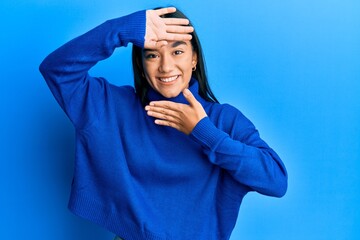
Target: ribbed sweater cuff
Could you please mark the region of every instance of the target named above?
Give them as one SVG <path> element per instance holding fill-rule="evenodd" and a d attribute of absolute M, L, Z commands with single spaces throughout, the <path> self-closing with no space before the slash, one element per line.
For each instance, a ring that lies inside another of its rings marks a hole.
<path fill-rule="evenodd" d="M 212 149 L 216 148 L 221 141 L 228 136 L 226 133 L 217 128 L 216 127 L 207 116 L 201 120 L 198 123 L 194 128 L 190 135 L 191 138 L 203 146 Z"/>
<path fill-rule="evenodd" d="M 139 47 L 143 48 L 144 46 L 146 26 L 146 12 L 147 11 L 143 10 L 118 18 L 107 21 L 112 25 L 112 28 L 117 29 L 114 31 L 119 31 L 119 28 L 121 28 L 121 37 L 122 41 L 126 44 L 122 44 L 120 45 L 125 45 L 129 42 L 130 42 Z"/>

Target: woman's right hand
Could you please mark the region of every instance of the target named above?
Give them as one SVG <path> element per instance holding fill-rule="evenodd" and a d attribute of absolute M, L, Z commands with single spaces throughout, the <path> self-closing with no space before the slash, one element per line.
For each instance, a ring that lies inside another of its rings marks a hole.
<path fill-rule="evenodd" d="M 190 33 L 194 31 L 193 27 L 188 26 L 190 20 L 181 18 L 161 18 L 160 16 L 170 13 L 176 12 L 176 8 L 172 7 L 167 8 L 163 8 L 155 10 L 146 10 L 146 28 L 144 48 L 152 49 L 160 47 L 167 44 L 168 41 L 184 41 L 191 40 L 192 37 Z"/>

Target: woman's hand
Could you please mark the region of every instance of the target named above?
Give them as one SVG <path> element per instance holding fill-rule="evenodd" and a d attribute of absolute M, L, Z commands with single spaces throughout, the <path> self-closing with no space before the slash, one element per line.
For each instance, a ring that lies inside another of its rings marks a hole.
<path fill-rule="evenodd" d="M 156 118 L 155 124 L 172 127 L 188 135 L 192 132 L 193 129 L 200 120 L 207 116 L 205 111 L 202 106 L 188 89 L 185 89 L 183 92 L 184 96 L 190 105 L 186 104 L 177 103 L 169 101 L 154 101 L 145 107 L 148 115 Z"/>
<path fill-rule="evenodd" d="M 155 10 L 146 10 L 146 28 L 144 48 L 153 49 L 167 44 L 167 41 L 182 41 L 191 40 L 192 36 L 190 34 L 194 29 L 190 26 L 186 26 L 190 23 L 188 19 L 174 18 L 161 18 L 160 16 L 170 13 L 176 12 L 176 8 L 172 7 Z"/>

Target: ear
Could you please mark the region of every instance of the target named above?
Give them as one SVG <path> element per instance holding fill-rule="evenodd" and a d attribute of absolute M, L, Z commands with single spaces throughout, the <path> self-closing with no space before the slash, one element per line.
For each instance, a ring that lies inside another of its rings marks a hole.
<path fill-rule="evenodd" d="M 195 67 L 197 65 L 198 59 L 197 54 L 194 50 L 193 52 L 192 57 L 192 67 Z"/>

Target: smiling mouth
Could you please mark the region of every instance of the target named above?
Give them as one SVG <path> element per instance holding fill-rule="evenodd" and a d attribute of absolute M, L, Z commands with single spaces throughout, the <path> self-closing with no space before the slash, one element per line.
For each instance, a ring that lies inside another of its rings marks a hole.
<path fill-rule="evenodd" d="M 179 76 L 180 75 L 177 75 L 175 76 L 163 78 L 158 78 L 161 82 L 168 83 L 175 81 Z"/>

